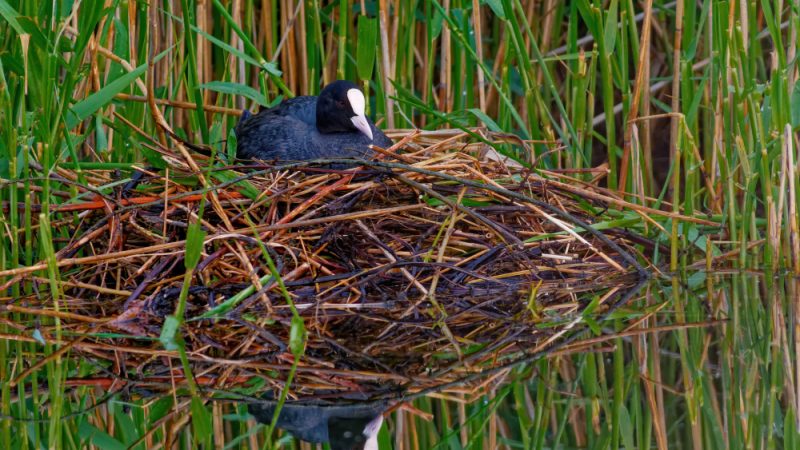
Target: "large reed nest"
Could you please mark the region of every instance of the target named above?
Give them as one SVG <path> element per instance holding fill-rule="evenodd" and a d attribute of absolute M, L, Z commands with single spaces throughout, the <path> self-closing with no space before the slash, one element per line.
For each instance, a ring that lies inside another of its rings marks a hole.
<path fill-rule="evenodd" d="M 283 389 L 294 360 L 288 345 L 293 313 L 286 294 L 303 320 L 308 339 L 290 388 L 290 398 L 397 392 L 414 394 L 469 381 L 480 383 L 515 363 L 552 352 L 584 330 L 584 317 L 606 313 L 643 274 L 632 253 L 633 234 L 591 229 L 609 205 L 579 193 L 589 185 L 570 188 L 478 151 L 488 148 L 465 133 L 412 134 L 402 141 L 406 153 L 383 153 L 371 165 L 353 166 L 340 161 L 318 164 L 228 166 L 210 170 L 199 160 L 202 176 L 192 173 L 183 153 L 174 153 L 170 170 L 146 170 L 137 184 L 116 183 L 112 172 L 83 170 L 81 196 L 53 209 L 50 228 L 75 230 L 70 240 L 55 240 L 55 256 L 62 281 L 55 303 L 52 295 L 29 296 L 4 301 L 5 317 L 12 313 L 38 318 L 20 326 L 19 340 L 58 342 L 55 319 L 59 318 L 61 355 L 84 358 L 97 369 L 89 378 L 67 380 L 74 385 L 99 384 L 109 389 L 164 391 L 187 386 L 178 354 L 158 341 L 166 315 L 174 314 L 185 278 L 185 240 L 190 222 L 199 220 L 207 234 L 199 264 L 191 278 L 184 323 L 180 330 L 195 381 L 207 392 L 238 391 L 253 395 Z M 46 260 L 37 265 L 4 273 L 12 282 L 46 283 Z M 268 260 L 273 261 L 286 292 L 271 275 Z M 200 218 L 200 198 L 207 198 Z M 60 178 L 79 177 L 62 171 Z"/>

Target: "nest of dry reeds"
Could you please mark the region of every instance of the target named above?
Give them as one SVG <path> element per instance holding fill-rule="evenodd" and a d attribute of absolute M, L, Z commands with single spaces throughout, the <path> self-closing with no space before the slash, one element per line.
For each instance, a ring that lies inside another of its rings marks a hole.
<path fill-rule="evenodd" d="M 153 391 L 174 389 L 186 383 L 176 352 L 165 349 L 158 339 L 166 316 L 174 314 L 185 278 L 185 240 L 189 223 L 199 220 L 207 234 L 198 266 L 191 277 L 182 335 L 195 380 L 208 389 L 232 390 L 246 387 L 251 394 L 283 388 L 294 361 L 288 345 L 294 306 L 304 322 L 308 340 L 290 389 L 294 397 L 343 393 L 421 392 L 498 372 L 499 368 L 549 352 L 581 330 L 585 309 L 593 299 L 592 315 L 605 313 L 641 275 L 626 234 L 604 234 L 590 227 L 598 219 L 577 203 L 593 201 L 505 162 L 478 157 L 465 135 L 412 136 L 402 142 L 414 151 L 394 156 L 384 154 L 375 162 L 356 167 L 337 160 L 322 164 L 236 166 L 190 174 L 179 166 L 143 177 L 138 183 L 89 200 L 82 199 L 60 206 L 52 221 L 73 224 L 75 235 L 56 252 L 62 280 L 58 309 L 50 298 L 21 298 L 6 309 L 59 317 L 62 337 L 74 354 L 96 362 L 107 385 Z M 109 172 L 82 172 L 82 176 L 96 188 L 112 181 Z M 19 282 L 45 263 L 15 275 Z M 280 284 L 271 274 L 270 261 L 280 275 Z M 609 205 L 594 204 L 599 212 Z"/>

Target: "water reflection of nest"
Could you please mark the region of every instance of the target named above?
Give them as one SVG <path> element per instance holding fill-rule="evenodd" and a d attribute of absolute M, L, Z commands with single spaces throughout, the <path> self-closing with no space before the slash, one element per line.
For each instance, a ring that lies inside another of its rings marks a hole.
<path fill-rule="evenodd" d="M 266 166 L 238 172 L 251 190 L 218 181 L 217 199 L 205 207 L 206 245 L 187 297 L 186 323 L 181 330 L 196 381 L 205 386 L 227 390 L 248 386 L 251 393 L 282 388 L 293 361 L 288 345 L 292 312 L 268 268 L 264 252 L 271 254 L 309 335 L 292 387 L 292 396 L 361 392 L 389 384 L 413 392 L 452 382 L 549 348 L 573 331 L 590 299 L 600 299 L 593 314 L 602 313 L 621 286 L 629 285 L 642 270 L 625 250 L 629 241 L 582 228 L 581 223 L 598 221 L 587 213 L 587 200 L 536 177 L 495 162 L 480 162 L 463 153 L 448 153 L 433 158 L 406 156 L 406 165 L 386 163 L 358 169 L 360 174 L 278 171 Z M 157 339 L 166 315 L 174 313 L 183 280 L 184 239 L 189 218 L 199 211 L 189 182 L 152 178 L 142 182 L 125 201 L 103 201 L 107 213 L 84 216 L 73 239 L 57 256 L 81 256 L 61 269 L 70 281 L 64 285 L 61 329 L 81 335 L 74 352 L 113 363 L 114 385 L 130 384 L 153 391 L 185 384 L 175 352 L 165 350 Z M 104 172 L 84 174 L 99 185 L 106 180 Z M 170 197 L 164 210 L 165 183 Z M 42 310 L 52 309 L 52 303 L 41 303 Z M 595 205 L 600 213 L 607 205 Z"/>

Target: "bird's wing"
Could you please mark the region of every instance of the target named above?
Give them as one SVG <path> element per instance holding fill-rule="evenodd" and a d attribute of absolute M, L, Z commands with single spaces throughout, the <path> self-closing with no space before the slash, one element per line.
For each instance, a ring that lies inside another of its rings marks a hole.
<path fill-rule="evenodd" d="M 324 409 L 311 405 L 300 405 L 284 404 L 280 412 L 276 426 L 289 432 L 297 438 L 314 443 L 329 442 L 328 419 Z M 271 424 L 276 405 L 271 402 L 264 403 L 251 403 L 248 407 L 250 413 L 255 417 L 258 422 L 265 424 Z"/>
<path fill-rule="evenodd" d="M 316 126 L 316 109 L 317 97 L 313 96 L 299 96 L 285 100 L 278 105 L 267 110 L 271 114 L 294 117 L 312 126 Z"/>
<path fill-rule="evenodd" d="M 279 104 L 270 108 L 262 107 L 257 114 L 253 114 L 248 110 L 243 111 L 238 123 L 237 127 L 253 117 L 261 115 L 276 116 L 288 116 L 297 118 L 310 125 L 316 126 L 316 97 L 310 96 L 299 96 L 284 100 Z"/>
<path fill-rule="evenodd" d="M 314 159 L 313 148 L 310 143 L 314 128 L 302 120 L 290 115 L 285 115 L 265 110 L 236 126 L 237 144 L 237 156 L 241 159 L 258 159 L 267 161 L 276 160 L 293 160 Z"/>

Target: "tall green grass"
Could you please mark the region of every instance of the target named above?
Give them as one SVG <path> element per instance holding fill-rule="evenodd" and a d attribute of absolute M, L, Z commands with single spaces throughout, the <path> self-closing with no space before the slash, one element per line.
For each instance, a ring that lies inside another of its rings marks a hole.
<path fill-rule="evenodd" d="M 382 435 L 383 448 L 484 448 L 494 443 L 507 448 L 797 448 L 799 382 L 795 328 L 798 289 L 794 278 L 772 278 L 787 270 L 800 275 L 797 204 L 800 91 L 797 82 L 798 9 L 789 2 L 675 1 L 389 0 L 159 1 L 96 0 L 44 2 L 0 0 L 0 270 L 49 263 L 39 274 L 48 284 L 1 279 L 0 304 L 28 295 L 48 295 L 58 304 L 61 275 L 52 264 L 60 242 L 70 238 L 72 225 L 51 214 L 51 206 L 84 193 L 63 178 L 69 171 L 81 185 L 83 168 L 118 170 L 123 181 L 134 163 L 165 165 L 152 146 L 166 141 L 144 99 L 148 91 L 167 102 L 160 110 L 178 135 L 221 149 L 237 117 L 218 111 L 257 107 L 291 95 L 313 94 L 335 77 L 356 80 L 368 94 L 370 112 L 385 128 L 478 127 L 517 134 L 531 143 L 535 156 L 510 146 L 501 149 L 544 170 L 609 168 L 603 184 L 629 202 L 705 219 L 706 224 L 619 213 L 614 217 L 671 249 L 654 255 L 654 263 L 677 274 L 668 284 L 651 286 L 639 308 L 628 310 L 602 325 L 614 333 L 646 310 L 641 327 L 725 319 L 707 328 L 645 333 L 599 344 L 592 352 L 556 357 L 513 371 L 510 383 L 469 406 L 431 398 L 417 401 L 416 408 L 436 415 L 432 422 L 403 412 L 393 416 L 391 427 L 405 432 L 393 438 Z M 89 372 L 88 364 L 68 363 L 55 344 L 42 344 L 37 322 L 27 315 L 3 312 L 0 333 L 29 336 L 29 341 L 0 339 L 0 448 L 146 448 L 169 440 L 191 448 L 217 434 L 239 449 L 264 440 L 264 428 L 249 426 L 242 406 L 215 407 L 225 420 L 202 421 L 203 429 L 183 427 L 188 414 L 211 406 L 160 400 L 133 400 L 84 388 L 68 392 L 63 381 Z M 682 272 L 690 265 L 710 266 L 713 261 L 738 270 L 764 271 L 767 276 L 724 278 Z M 45 364 L 29 374 L 25 371 L 40 360 Z M 574 176 L 587 182 L 591 175 L 578 171 Z"/>

